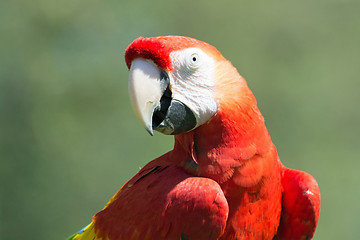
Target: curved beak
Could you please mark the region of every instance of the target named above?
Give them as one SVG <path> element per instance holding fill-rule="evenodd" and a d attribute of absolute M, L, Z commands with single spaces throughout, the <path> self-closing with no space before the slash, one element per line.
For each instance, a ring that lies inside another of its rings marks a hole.
<path fill-rule="evenodd" d="M 133 59 L 130 69 L 129 78 L 129 91 L 130 99 L 137 116 L 148 132 L 153 136 L 153 129 L 156 129 L 153 126 L 153 117 L 154 111 L 161 108 L 160 101 L 165 91 L 169 85 L 169 79 L 162 77 L 162 72 L 155 64 L 150 61 L 141 58 Z"/>
<path fill-rule="evenodd" d="M 194 113 L 184 104 L 177 100 L 172 98 L 172 93 L 170 89 L 170 82 L 169 75 L 165 71 L 160 69 L 152 62 L 141 58 L 137 58 L 131 63 L 129 78 L 129 90 L 130 98 L 136 114 L 151 136 L 154 129 L 164 134 L 178 134 L 186 132 L 194 128 L 197 123 Z"/>

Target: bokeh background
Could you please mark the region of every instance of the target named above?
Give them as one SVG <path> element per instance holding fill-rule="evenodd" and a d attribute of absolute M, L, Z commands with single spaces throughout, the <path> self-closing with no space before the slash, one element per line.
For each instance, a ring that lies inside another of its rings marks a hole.
<path fill-rule="evenodd" d="M 184 35 L 201 39 L 217 47 L 238 69 L 248 82 L 255 95 L 281 159 L 286 166 L 307 171 L 317 179 L 322 193 L 322 206 L 318 228 L 314 239 L 360 239 L 360 148 L 359 144 L 360 62 L 360 0 L 279 1 L 241 1 L 184 0 L 180 1 L 62 0 L 0 1 L 0 235 L 1 240 L 63 239 L 86 225 L 116 191 L 147 162 L 172 149 L 173 137 L 156 134 L 153 138 L 142 128 L 130 106 L 127 90 L 127 69 L 124 62 L 124 50 L 131 41 L 139 36 Z"/>

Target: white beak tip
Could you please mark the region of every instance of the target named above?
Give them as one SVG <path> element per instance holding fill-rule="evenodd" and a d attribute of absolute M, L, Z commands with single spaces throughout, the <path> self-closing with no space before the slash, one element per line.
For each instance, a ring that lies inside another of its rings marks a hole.
<path fill-rule="evenodd" d="M 152 136 L 154 136 L 153 130 L 152 127 L 146 127 L 147 132 Z"/>

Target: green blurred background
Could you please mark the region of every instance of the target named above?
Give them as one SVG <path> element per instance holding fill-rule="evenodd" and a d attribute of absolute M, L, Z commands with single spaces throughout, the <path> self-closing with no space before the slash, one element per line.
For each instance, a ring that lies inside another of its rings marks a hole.
<path fill-rule="evenodd" d="M 175 34 L 195 37 L 216 46 L 238 69 L 248 82 L 255 95 L 281 159 L 286 166 L 307 171 L 317 179 L 322 193 L 322 207 L 318 228 L 314 239 L 360 239 L 359 217 L 360 213 L 360 148 L 359 144 L 360 62 L 360 0 L 288 1 L 208 1 L 165 1 L 33 0 L 0 1 L 0 181 L 0 240 L 62 239 L 85 226 L 117 190 L 147 162 L 171 149 L 174 138 L 157 134 L 151 138 L 142 127 L 130 107 L 127 90 L 127 69 L 124 63 L 124 50 L 131 41 L 137 37 Z"/>

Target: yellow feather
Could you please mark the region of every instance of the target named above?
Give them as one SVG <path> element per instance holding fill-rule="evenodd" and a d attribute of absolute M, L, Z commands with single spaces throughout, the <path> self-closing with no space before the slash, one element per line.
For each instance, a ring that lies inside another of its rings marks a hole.
<path fill-rule="evenodd" d="M 103 240 L 102 238 L 98 238 L 95 233 L 94 227 L 94 223 L 92 221 L 91 223 L 78 233 L 70 240 Z"/>
<path fill-rule="evenodd" d="M 77 233 L 72 236 L 68 239 L 66 240 L 105 240 L 107 239 L 99 238 L 95 235 L 94 222 L 91 222 L 91 223 Z M 126 185 L 126 183 L 108 202 L 103 209 L 104 209 L 111 203 L 116 200 L 116 198 L 119 192 L 120 192 L 126 187 L 128 188 L 132 186 L 130 184 Z"/>

